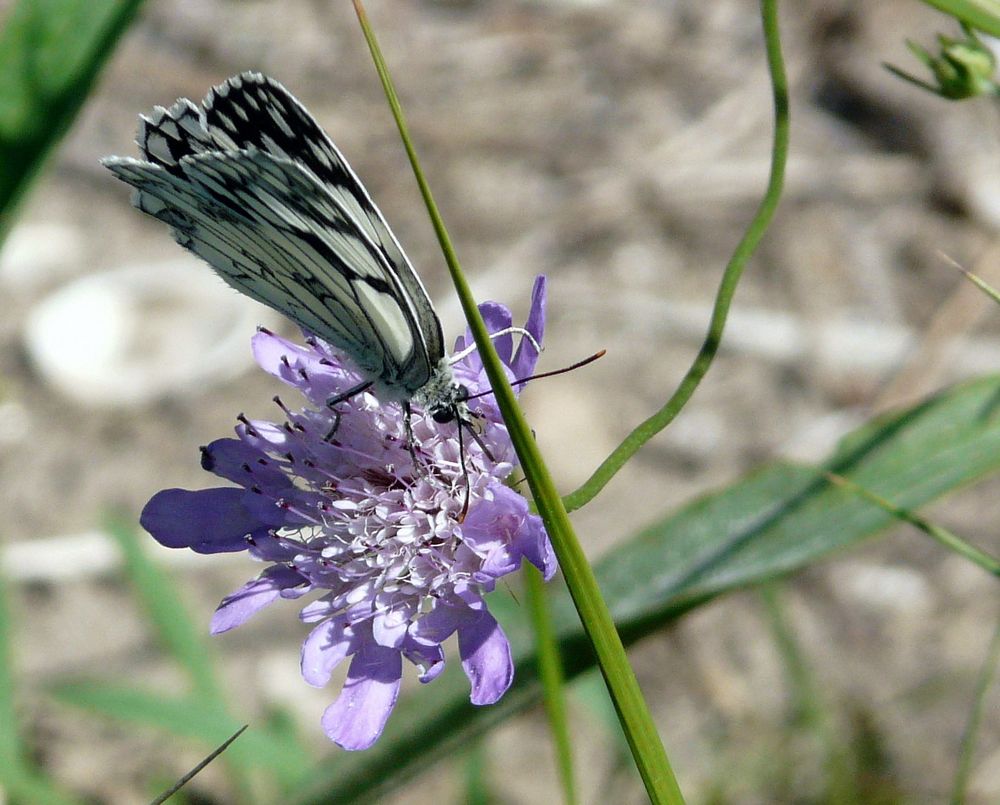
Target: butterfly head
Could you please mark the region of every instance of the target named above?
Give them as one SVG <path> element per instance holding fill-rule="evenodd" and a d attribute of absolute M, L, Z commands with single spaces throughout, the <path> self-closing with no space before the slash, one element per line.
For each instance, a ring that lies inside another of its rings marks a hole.
<path fill-rule="evenodd" d="M 446 360 L 442 360 L 431 378 L 414 396 L 414 402 L 423 406 L 425 411 L 436 422 L 442 424 L 458 420 L 468 419 L 468 408 L 466 401 L 470 395 L 468 388 L 455 380 L 451 367 Z"/>
<path fill-rule="evenodd" d="M 428 403 L 427 409 L 434 421 L 438 423 L 443 424 L 453 421 L 467 419 L 468 413 L 466 401 L 469 397 L 469 392 L 466 386 L 452 382 L 447 391 L 447 396 L 433 403 Z"/>

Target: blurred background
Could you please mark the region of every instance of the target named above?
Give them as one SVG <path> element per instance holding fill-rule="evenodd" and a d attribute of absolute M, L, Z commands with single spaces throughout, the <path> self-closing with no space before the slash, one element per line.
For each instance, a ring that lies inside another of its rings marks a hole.
<path fill-rule="evenodd" d="M 185 95 L 198 102 L 212 85 L 241 70 L 262 70 L 283 82 L 324 125 L 376 199 L 431 292 L 452 341 L 464 326 L 444 266 L 350 5 L 318 0 L 149 0 L 119 46 L 82 113 L 26 201 L 0 257 L 0 498 L 4 569 L 12 583 L 18 674 L 39 684 L 75 676 L 127 678 L 168 690 L 182 683 L 153 642 L 102 526 L 111 511 L 132 519 L 159 488 L 215 486 L 199 466 L 198 446 L 230 433 L 238 413 L 273 419 L 277 382 L 252 366 L 248 342 L 257 324 L 293 333 L 281 318 L 231 291 L 172 241 L 165 227 L 130 209 L 128 190 L 97 164 L 105 154 L 135 155 L 136 115 Z M 574 490 L 627 432 L 669 397 L 700 346 L 723 267 L 763 193 L 768 169 L 772 114 L 757 5 L 746 1 L 461 0 L 400 3 L 370 0 L 369 11 L 396 79 L 422 161 L 477 297 L 503 300 L 522 321 L 534 274 L 550 277 L 549 318 L 542 370 L 560 367 L 606 347 L 607 357 L 582 371 L 532 385 L 523 401 L 561 490 Z M 792 154 L 778 218 L 742 280 L 721 355 L 689 407 L 573 519 L 591 557 L 602 556 L 647 522 L 777 456 L 817 463 L 841 436 L 875 414 L 1000 365 L 1000 311 L 962 278 L 943 254 L 989 279 L 1000 278 L 1000 117 L 989 101 L 950 105 L 891 76 L 882 61 L 920 71 L 903 38 L 931 44 L 935 31 L 958 34 L 953 22 L 910 0 L 784 3 L 782 21 L 793 103 Z M 897 530 L 797 575 L 783 592 L 787 615 L 845 741 L 858 748 L 871 802 L 936 802 L 946 797 L 978 670 L 998 611 L 993 580 L 910 530 Z M 636 647 L 632 655 L 690 802 L 818 802 L 823 755 L 811 734 L 790 729 L 779 655 L 759 596 L 741 592 L 704 607 Z M 67 786 L 103 804 L 142 801 L 152 766 L 167 780 L 195 764 L 202 749 L 55 707 L 41 697 L 25 705 L 45 767 Z M 325 750 L 318 717 L 335 692 L 309 689 L 299 678 L 297 605 L 279 602 L 239 630 L 212 640 L 242 719 L 276 706 L 291 709 L 303 734 Z M 484 744 L 501 802 L 552 802 L 559 796 L 544 719 L 535 709 L 492 732 Z M 260 570 L 244 556 L 194 557 L 157 550 L 204 630 L 217 601 Z M 574 705 L 583 801 L 642 802 L 637 781 L 624 774 L 607 795 L 615 739 L 584 706 Z M 995 480 L 954 494 L 927 513 L 988 550 L 999 551 Z M 1000 722 L 993 693 L 973 772 L 969 801 L 1000 802 Z M 447 759 L 390 802 L 459 801 L 461 766 Z M 220 769 L 211 767 L 196 783 L 204 802 L 236 802 Z"/>

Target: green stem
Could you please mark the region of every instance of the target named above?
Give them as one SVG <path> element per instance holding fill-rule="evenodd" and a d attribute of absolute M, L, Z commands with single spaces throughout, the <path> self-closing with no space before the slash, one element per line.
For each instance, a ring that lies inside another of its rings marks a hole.
<path fill-rule="evenodd" d="M 994 36 L 1000 36 L 1000 3 L 995 0 L 924 0 L 925 3 L 970 25 L 974 28 Z"/>
<path fill-rule="evenodd" d="M 11 629 L 12 621 L 8 605 L 6 580 L 0 575 L 0 769 L 9 768 L 17 764 L 22 755 L 22 748 L 17 729 L 18 722 L 15 707 L 15 692 L 13 669 L 13 655 L 11 645 Z"/>
<path fill-rule="evenodd" d="M 965 276 L 969 280 L 981 290 L 995 302 L 1000 304 L 1000 293 L 982 278 L 972 272 L 967 270 L 959 265 L 958 268 Z"/>
<path fill-rule="evenodd" d="M 823 694 L 821 686 L 806 659 L 788 618 L 779 583 L 771 582 L 760 586 L 759 591 L 779 654 L 784 664 L 788 687 L 794 704 L 793 717 L 816 735 L 824 749 L 827 778 L 828 801 L 836 803 L 856 802 L 861 800 L 854 779 L 850 754 L 838 739 L 829 704 Z"/>
<path fill-rule="evenodd" d="M 566 805 L 573 805 L 577 801 L 572 758 L 572 743 L 570 739 L 566 709 L 564 676 L 550 608 L 541 572 L 532 565 L 525 563 L 525 597 L 534 632 L 536 652 L 544 699 L 544 704 L 557 757 L 557 767 Z"/>
<path fill-rule="evenodd" d="M 480 356 L 536 504 L 554 548 L 563 574 L 584 628 L 592 644 L 634 758 L 652 803 L 684 803 L 668 759 L 607 606 L 600 593 L 595 577 L 577 538 L 548 469 L 541 457 L 530 429 L 517 403 L 472 294 L 417 158 L 403 113 L 384 60 L 360 0 L 354 0 L 354 6 L 425 203 Z"/>
<path fill-rule="evenodd" d="M 490 805 L 495 800 L 492 796 L 488 781 L 488 757 L 485 745 L 485 736 L 477 736 L 472 742 L 467 751 L 465 759 L 465 782 L 464 801 L 469 805 Z"/>
<path fill-rule="evenodd" d="M 832 483 L 863 497 L 899 519 L 914 526 L 950 550 L 968 559 L 995 576 L 1000 576 L 1000 560 L 976 547 L 949 531 L 905 509 L 899 507 L 868 489 L 845 477 L 827 471 L 826 477 Z"/>
<path fill-rule="evenodd" d="M 749 226 L 726 266 L 717 294 L 707 335 L 694 361 L 674 393 L 662 408 L 635 428 L 605 460 L 582 486 L 564 498 L 566 510 L 574 511 L 592 500 L 624 465 L 643 445 L 671 423 L 685 406 L 708 371 L 718 350 L 732 300 L 745 266 L 768 228 L 778 204 L 782 190 L 789 143 L 789 108 L 787 82 L 783 65 L 777 16 L 777 0 L 761 0 L 761 9 L 768 64 L 772 85 L 774 112 L 774 129 L 769 183 L 765 194 Z"/>
<path fill-rule="evenodd" d="M 1000 660 L 1000 622 L 998 622 L 977 681 L 972 710 L 962 740 L 961 749 L 950 801 L 951 805 L 963 805 L 966 800 L 966 791 L 974 753 L 975 745 L 982 719 L 988 692 L 996 671 L 997 665 Z"/>

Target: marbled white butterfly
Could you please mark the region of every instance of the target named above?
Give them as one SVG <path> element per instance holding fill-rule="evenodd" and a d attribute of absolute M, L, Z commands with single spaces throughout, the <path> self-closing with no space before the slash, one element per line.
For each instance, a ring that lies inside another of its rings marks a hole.
<path fill-rule="evenodd" d="M 169 225 L 177 242 L 203 259 L 233 288 L 272 308 L 348 355 L 367 378 L 364 383 L 330 401 L 331 405 L 369 388 L 383 400 L 419 403 L 439 422 L 465 418 L 466 390 L 453 381 L 440 323 L 425 289 L 371 197 L 334 144 L 309 113 L 280 83 L 259 73 L 244 72 L 211 89 L 200 107 L 186 98 L 141 118 L 137 141 L 143 158 L 109 157 L 102 161 L 117 177 L 134 187 L 133 206 Z"/>

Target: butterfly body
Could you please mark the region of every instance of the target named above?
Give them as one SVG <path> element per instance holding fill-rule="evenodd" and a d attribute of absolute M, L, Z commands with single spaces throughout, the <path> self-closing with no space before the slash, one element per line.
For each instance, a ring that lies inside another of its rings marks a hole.
<path fill-rule="evenodd" d="M 242 73 L 211 90 L 200 107 L 185 98 L 142 117 L 137 139 L 143 159 L 109 157 L 102 161 L 119 178 L 134 187 L 133 205 L 170 225 L 176 241 L 203 259 L 232 287 L 279 312 L 349 356 L 381 400 L 420 404 L 440 422 L 458 418 L 464 413 L 464 390 L 453 381 L 439 319 L 421 282 L 372 199 L 337 148 L 304 107 L 279 82 L 258 73 Z"/>

